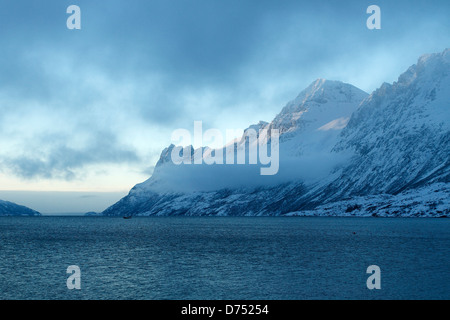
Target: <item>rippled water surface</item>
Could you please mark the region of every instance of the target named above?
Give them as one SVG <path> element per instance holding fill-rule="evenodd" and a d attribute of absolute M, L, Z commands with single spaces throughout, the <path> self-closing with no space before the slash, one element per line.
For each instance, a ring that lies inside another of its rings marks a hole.
<path fill-rule="evenodd" d="M 94 217 L 42 217 L 36 218 L 0 217 L 0 299 L 450 299 L 450 219 L 308 218 L 135 218 L 131 219 Z M 366 285 L 368 265 L 378 265 L 381 269 L 381 290 L 368 290 Z M 66 281 L 69 276 L 66 272 L 69 265 L 78 265 L 81 270 L 81 290 L 67 290 Z"/>

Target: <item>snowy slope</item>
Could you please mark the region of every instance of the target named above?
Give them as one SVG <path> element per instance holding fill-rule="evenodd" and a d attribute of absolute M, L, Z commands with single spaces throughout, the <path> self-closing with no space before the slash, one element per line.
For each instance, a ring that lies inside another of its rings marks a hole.
<path fill-rule="evenodd" d="M 437 183 L 427 186 L 402 192 L 396 195 L 386 194 L 359 196 L 350 199 L 319 206 L 312 210 L 308 210 L 288 213 L 287 216 L 358 216 L 363 217 L 367 216 L 382 217 L 450 217 L 450 184 L 446 183 Z"/>

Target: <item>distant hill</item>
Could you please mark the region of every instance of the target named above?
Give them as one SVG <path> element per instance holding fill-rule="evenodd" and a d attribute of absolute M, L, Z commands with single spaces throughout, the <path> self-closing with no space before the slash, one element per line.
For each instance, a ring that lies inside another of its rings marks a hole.
<path fill-rule="evenodd" d="M 0 216 L 41 216 L 41 213 L 38 212 L 27 207 L 16 204 L 11 202 L 0 200 Z"/>
<path fill-rule="evenodd" d="M 102 214 L 100 213 L 95 212 L 91 211 L 92 212 L 88 212 L 84 214 L 84 216 L 91 217 L 98 216 L 102 216 Z"/>

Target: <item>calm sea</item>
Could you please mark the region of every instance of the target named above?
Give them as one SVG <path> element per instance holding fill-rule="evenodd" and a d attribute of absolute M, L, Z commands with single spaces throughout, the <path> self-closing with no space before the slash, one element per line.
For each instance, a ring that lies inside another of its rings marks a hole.
<path fill-rule="evenodd" d="M 42 217 L 36 218 L 0 217 L 0 299 L 232 299 L 246 300 L 253 299 L 450 299 L 450 219 L 319 218 L 140 218 L 129 219 L 100 217 Z M 381 268 L 381 290 L 369 290 L 366 285 L 367 269 L 372 264 Z M 68 290 L 67 285 L 67 266 L 78 265 L 81 271 L 81 290 Z"/>

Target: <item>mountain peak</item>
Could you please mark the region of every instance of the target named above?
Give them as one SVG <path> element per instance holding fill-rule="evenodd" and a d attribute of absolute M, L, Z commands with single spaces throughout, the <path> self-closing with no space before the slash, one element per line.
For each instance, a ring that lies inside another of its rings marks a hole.
<path fill-rule="evenodd" d="M 338 81 L 319 78 L 314 81 L 305 89 L 292 101 L 288 103 L 286 107 L 290 107 L 290 108 L 301 105 L 305 105 L 308 102 L 314 102 L 320 104 L 324 104 L 329 101 L 334 102 L 354 102 L 355 97 L 359 102 L 361 97 L 369 95 L 360 89 L 350 84 Z"/>
<path fill-rule="evenodd" d="M 425 54 L 419 57 L 418 64 L 418 65 L 427 63 L 434 60 L 440 60 L 444 62 L 450 62 L 450 48 L 446 48 L 443 52 L 439 53 Z"/>
<path fill-rule="evenodd" d="M 345 84 L 341 81 L 334 80 L 330 80 L 323 78 L 318 78 L 312 82 L 305 90 L 307 91 L 308 89 L 311 90 L 311 89 L 315 90 L 327 88 L 325 89 L 331 89 L 335 87 L 339 87 L 340 85 Z"/>
<path fill-rule="evenodd" d="M 162 151 L 159 159 L 155 167 L 155 172 L 164 164 L 169 163 L 173 163 L 172 160 L 172 153 L 176 146 L 172 143 L 171 145 L 167 147 Z M 194 149 L 192 145 L 188 145 L 190 146 L 183 147 L 182 152 L 180 149 L 180 154 L 185 154 L 190 152 L 191 156 L 194 152 Z"/>
<path fill-rule="evenodd" d="M 403 85 L 407 86 L 414 82 L 417 78 L 427 79 L 431 81 L 444 76 L 447 75 L 447 71 L 450 64 L 450 49 L 448 48 L 440 53 L 425 54 L 419 57 L 417 64 L 412 65 L 409 69 L 399 76 L 398 81 L 393 84 Z"/>
<path fill-rule="evenodd" d="M 167 162 L 170 162 L 172 150 L 176 147 L 174 146 L 176 145 L 172 144 L 170 146 L 165 148 L 161 153 L 160 157 L 156 165 L 156 167 L 160 167 L 162 165 Z"/>
<path fill-rule="evenodd" d="M 279 129 L 280 133 L 291 132 L 313 122 L 317 122 L 318 128 L 333 120 L 343 117 L 349 117 L 352 112 L 356 109 L 360 102 L 366 98 L 368 94 L 355 86 L 339 81 L 328 80 L 320 78 L 314 81 L 293 100 L 289 102 L 275 118 L 271 123 L 271 127 Z"/>

